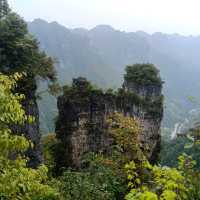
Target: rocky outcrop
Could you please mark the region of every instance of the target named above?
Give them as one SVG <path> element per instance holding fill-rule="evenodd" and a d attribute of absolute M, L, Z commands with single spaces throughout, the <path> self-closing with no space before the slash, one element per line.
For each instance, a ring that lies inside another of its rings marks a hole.
<path fill-rule="evenodd" d="M 28 156 L 29 160 L 28 165 L 31 167 L 35 168 L 39 166 L 42 162 L 43 161 L 41 145 L 41 135 L 39 129 L 39 111 L 38 106 L 36 100 L 36 98 L 27 98 L 23 103 L 23 105 L 27 115 L 30 115 L 34 117 L 35 121 L 32 123 L 31 124 L 27 123 L 24 125 L 23 130 L 22 130 L 28 140 L 30 140 L 33 145 L 33 148 L 30 147 L 27 151 L 26 154 Z"/>
<path fill-rule="evenodd" d="M 143 130 L 140 135 L 140 140 L 144 147 L 147 147 L 147 154 L 151 162 L 155 162 L 157 160 L 160 149 L 161 141 L 161 123 L 163 116 L 163 102 L 162 89 L 162 85 L 153 84 L 149 85 L 138 85 L 133 81 L 125 81 L 123 86 L 125 91 L 129 93 L 136 94 L 139 99 L 139 103 L 135 103 L 134 99 L 128 103 L 130 109 L 126 112 L 131 116 L 136 118 L 139 120 Z"/>
<path fill-rule="evenodd" d="M 39 129 L 39 111 L 36 99 L 36 91 L 37 87 L 36 82 L 34 79 L 27 78 L 26 80 L 21 80 L 18 84 L 17 92 L 21 93 L 25 95 L 25 99 L 22 102 L 23 109 L 25 110 L 27 116 L 33 116 L 34 118 L 34 122 L 32 123 L 27 122 L 22 126 L 16 126 L 12 128 L 14 133 L 22 134 L 32 143 L 32 147 L 29 148 L 25 153 L 29 160 L 28 163 L 29 167 L 35 168 L 39 166 L 42 162 L 43 160 L 41 147 L 41 143 L 40 138 L 41 140 L 41 135 Z"/>
<path fill-rule="evenodd" d="M 89 151 L 109 151 L 109 147 L 113 142 L 113 140 L 106 131 L 107 127 L 105 122 L 107 114 L 114 111 L 114 105 L 109 95 L 105 95 L 101 90 L 92 90 L 89 82 L 84 78 L 73 79 L 73 84 L 71 89 L 62 96 L 58 97 L 58 101 L 59 117 L 56 126 L 56 130 L 57 136 L 62 142 L 65 150 L 63 155 L 61 159 L 66 161 L 65 164 L 70 167 L 77 168 L 81 165 L 80 161 L 83 154 Z"/>
<path fill-rule="evenodd" d="M 162 85 L 155 84 L 147 85 L 138 85 L 133 81 L 124 81 L 123 87 L 117 93 L 107 92 L 92 88 L 89 82 L 83 78 L 73 79 L 72 86 L 64 88 L 64 94 L 58 98 L 58 106 L 59 114 L 56 126 L 56 132 L 57 136 L 61 141 L 64 150 L 61 159 L 65 161 L 64 165 L 68 167 L 77 168 L 81 167 L 81 158 L 83 154 L 91 151 L 96 152 L 109 152 L 114 141 L 107 131 L 106 117 L 116 111 L 124 114 L 124 115 L 133 117 L 139 120 L 143 129 L 139 137 L 142 144 L 142 148 L 144 148 L 150 161 L 155 162 L 159 153 L 161 136 L 160 129 L 163 112 L 163 98 L 161 93 L 162 89 Z"/>

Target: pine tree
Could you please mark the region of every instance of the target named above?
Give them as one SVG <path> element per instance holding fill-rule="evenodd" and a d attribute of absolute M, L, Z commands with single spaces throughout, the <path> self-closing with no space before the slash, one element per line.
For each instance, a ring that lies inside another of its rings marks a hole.
<path fill-rule="evenodd" d="M 0 18 L 1 18 L 8 14 L 10 10 L 7 0 L 0 0 Z"/>

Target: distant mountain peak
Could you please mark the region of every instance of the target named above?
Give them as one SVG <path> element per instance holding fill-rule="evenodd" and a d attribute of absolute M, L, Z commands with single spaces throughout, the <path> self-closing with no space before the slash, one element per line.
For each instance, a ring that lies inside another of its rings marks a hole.
<path fill-rule="evenodd" d="M 54 21 L 53 21 L 49 23 L 53 25 L 57 25 L 61 26 L 58 22 Z"/>
<path fill-rule="evenodd" d="M 116 30 L 112 27 L 113 26 L 107 25 L 101 24 L 103 25 L 98 25 L 92 29 L 90 30 L 93 31 L 107 32 L 112 32 Z"/>
<path fill-rule="evenodd" d="M 75 28 L 71 30 L 72 32 L 80 35 L 87 35 L 88 31 L 86 28 Z"/>
<path fill-rule="evenodd" d="M 41 23 L 45 24 L 43 23 L 47 24 L 48 22 L 40 18 L 38 18 L 34 19 L 31 23 L 34 23 L 43 24 Z"/>
<path fill-rule="evenodd" d="M 145 37 L 149 36 L 151 35 L 143 31 L 139 30 L 139 31 L 134 32 L 138 35 Z"/>

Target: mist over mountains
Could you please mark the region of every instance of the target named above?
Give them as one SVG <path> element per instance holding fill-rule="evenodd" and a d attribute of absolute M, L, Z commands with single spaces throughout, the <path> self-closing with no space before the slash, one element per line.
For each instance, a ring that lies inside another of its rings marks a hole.
<path fill-rule="evenodd" d="M 156 33 L 151 35 L 141 31 L 135 32 L 123 32 L 116 30 L 110 26 L 106 25 L 100 25 L 90 30 L 82 28 L 69 29 L 55 22 L 49 23 L 39 18 L 28 24 L 30 32 L 37 38 L 40 43 L 40 47 L 57 60 L 56 67 L 58 73 L 59 81 L 62 85 L 70 82 L 73 77 L 83 76 L 100 86 L 106 88 L 110 87 L 115 88 L 119 87 L 122 82 L 124 70 L 126 65 L 137 63 L 154 63 L 160 70 L 161 76 L 164 81 L 165 108 L 164 127 L 173 128 L 174 124 L 184 119 L 188 111 L 199 106 L 188 100 L 188 96 L 193 96 L 198 100 L 200 97 L 199 92 L 200 84 L 198 80 L 200 72 L 199 62 L 200 42 L 200 37 L 186 36 L 175 34 L 170 35 L 162 33 Z M 43 100 L 39 102 L 41 112 L 42 128 L 45 132 L 53 131 L 52 121 L 56 114 L 56 100 L 45 93 Z M 44 115 L 44 110 L 48 110 L 47 114 Z"/>

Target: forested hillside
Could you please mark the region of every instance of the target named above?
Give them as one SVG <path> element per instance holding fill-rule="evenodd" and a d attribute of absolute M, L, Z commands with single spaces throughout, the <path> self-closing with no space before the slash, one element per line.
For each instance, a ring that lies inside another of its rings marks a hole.
<path fill-rule="evenodd" d="M 193 109 L 186 115 L 187 110 L 199 105 L 195 98 L 191 97 L 187 103 L 187 93 L 198 96 L 197 83 L 197 61 L 198 38 L 159 34 L 148 35 L 142 32 L 128 33 L 117 31 L 108 26 L 99 26 L 91 30 L 79 29 L 70 30 L 55 23 L 48 23 L 38 19 L 28 26 L 35 37 L 30 34 L 25 20 L 10 9 L 7 0 L 0 0 L 0 200 L 200 200 L 200 163 L 199 159 L 200 145 L 200 123 L 198 109 Z M 185 130 L 179 134 L 173 132 L 173 140 L 169 142 L 170 135 L 165 134 L 163 142 L 161 133 L 164 107 L 163 85 L 166 98 L 166 116 L 164 122 L 164 127 L 172 128 L 175 121 L 188 117 L 184 121 L 184 125 L 176 126 L 177 130 Z M 181 50 L 187 52 L 187 56 L 183 56 Z M 42 130 L 48 134 L 42 135 L 39 126 Z M 47 133 L 55 128 L 55 133 Z M 187 68 L 190 62 L 193 68 Z M 175 109 L 184 107 L 179 112 Z M 154 61 L 156 65 L 148 62 Z"/>
<path fill-rule="evenodd" d="M 154 63 L 160 70 L 162 78 L 165 82 L 164 86 L 165 102 L 166 106 L 165 109 L 164 126 L 172 130 L 176 122 L 182 122 L 186 117 L 188 111 L 198 106 L 189 101 L 187 97 L 192 96 L 199 99 L 199 95 L 197 92 L 199 86 L 198 75 L 200 70 L 198 67 L 199 63 L 198 58 L 198 53 L 200 49 L 200 38 L 191 36 L 186 37 L 177 34 L 169 35 L 161 33 L 157 33 L 150 35 L 144 32 L 133 32 L 131 33 L 118 31 L 111 27 L 106 25 L 100 25 L 90 30 L 82 29 L 84 28 L 70 29 L 60 25 L 56 22 L 48 23 L 41 18 L 29 23 L 29 31 L 40 41 L 40 47 L 46 51 L 50 55 L 54 57 L 58 61 L 56 69 L 59 75 L 59 80 L 61 84 L 69 82 L 72 77 L 84 76 L 93 82 L 104 87 L 111 87 L 116 88 L 121 84 L 124 71 L 126 65 L 139 62 L 148 63 Z M 52 130 L 51 123 L 47 123 L 53 119 L 42 112 L 42 121 L 48 124 L 46 127 L 42 127 L 46 133 Z M 55 105 L 55 101 L 47 99 L 41 103 L 41 110 L 49 108 L 49 101 Z"/>

